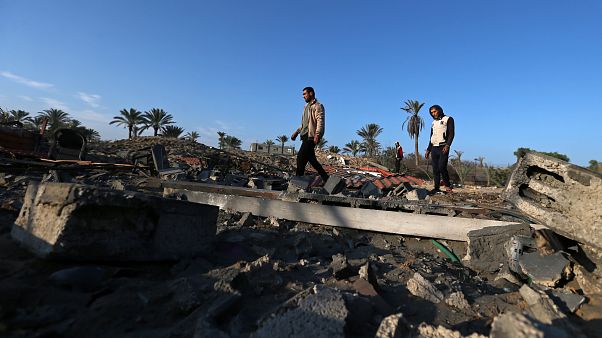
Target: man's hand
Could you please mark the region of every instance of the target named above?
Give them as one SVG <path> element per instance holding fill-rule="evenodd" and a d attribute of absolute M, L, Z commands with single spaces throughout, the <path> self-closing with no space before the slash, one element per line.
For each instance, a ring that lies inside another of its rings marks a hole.
<path fill-rule="evenodd" d="M 296 130 L 291 136 L 291 140 L 294 141 L 295 141 L 296 137 L 297 137 L 298 133 Z"/>
<path fill-rule="evenodd" d="M 448 154 L 450 149 L 449 145 L 445 145 L 442 150 L 442 151 L 444 154 Z"/>
<path fill-rule="evenodd" d="M 315 135 L 314 138 L 314 144 L 317 145 L 320 139 L 319 135 Z"/>
<path fill-rule="evenodd" d="M 424 154 L 425 159 L 429 159 L 430 151 L 426 150 L 428 151 L 425 151 L 425 156 Z"/>

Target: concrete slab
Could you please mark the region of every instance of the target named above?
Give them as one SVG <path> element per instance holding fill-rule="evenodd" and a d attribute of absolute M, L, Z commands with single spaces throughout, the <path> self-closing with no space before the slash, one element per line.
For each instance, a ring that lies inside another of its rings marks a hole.
<path fill-rule="evenodd" d="M 602 195 L 602 175 L 568 163 L 546 155 L 530 152 L 519 160 L 503 193 L 503 197 L 525 213 L 556 232 L 567 237 L 602 249 Z"/>
<path fill-rule="evenodd" d="M 340 177 L 335 175 L 330 175 L 326 183 L 325 182 L 324 189 L 329 193 L 327 194 L 332 195 L 337 194 L 341 192 L 345 189 L 346 185 L 345 181 Z"/>
<path fill-rule="evenodd" d="M 24 204 L 12 230 L 12 237 L 35 254 L 44 258 L 56 258 L 76 260 L 125 261 L 158 261 L 171 260 L 203 254 L 209 250 L 216 233 L 216 224 L 219 208 L 207 205 L 152 196 L 134 192 L 120 191 L 67 183 L 30 183 L 24 199 Z"/>
<path fill-rule="evenodd" d="M 539 284 L 550 287 L 554 287 L 561 281 L 564 276 L 568 276 L 571 272 L 570 267 L 570 261 L 560 252 L 547 256 L 543 256 L 538 252 L 534 252 L 530 253 L 524 253 L 519 259 L 519 264 L 523 273 L 529 277 L 533 283 Z"/>

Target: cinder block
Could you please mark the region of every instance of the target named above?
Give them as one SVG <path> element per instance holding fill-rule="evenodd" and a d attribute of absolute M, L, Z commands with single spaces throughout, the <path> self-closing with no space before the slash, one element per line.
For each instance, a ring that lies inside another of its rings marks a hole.
<path fill-rule="evenodd" d="M 296 192 L 300 190 L 306 192 L 313 180 L 313 178 L 309 176 L 294 176 L 289 180 L 288 191 Z"/>
<path fill-rule="evenodd" d="M 360 193 L 365 197 L 373 196 L 378 197 L 382 196 L 383 192 L 383 191 L 376 186 L 373 182 L 369 181 L 364 184 L 360 190 Z"/>
<path fill-rule="evenodd" d="M 346 183 L 341 177 L 334 175 L 330 175 L 326 183 L 325 182 L 324 188 L 328 193 L 329 194 L 336 194 L 341 192 L 346 187 Z"/>
<path fill-rule="evenodd" d="M 543 154 L 530 152 L 519 160 L 503 193 L 503 197 L 523 212 L 560 234 L 583 243 L 602 249 L 602 193 L 602 175 Z"/>
<path fill-rule="evenodd" d="M 12 237 L 35 254 L 43 258 L 55 258 L 75 260 L 148 261 L 163 261 L 196 256 L 208 251 L 215 236 L 218 211 L 218 207 L 164 198 L 126 191 L 117 191 L 90 186 L 65 183 L 29 183 L 20 214 L 12 229 Z"/>

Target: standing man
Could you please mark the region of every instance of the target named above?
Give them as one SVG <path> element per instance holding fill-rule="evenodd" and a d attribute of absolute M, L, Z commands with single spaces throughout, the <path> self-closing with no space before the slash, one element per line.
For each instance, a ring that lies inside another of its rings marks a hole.
<path fill-rule="evenodd" d="M 315 154 L 315 147 L 323 136 L 325 127 L 325 110 L 323 106 L 315 97 L 315 90 L 311 87 L 304 87 L 302 94 L 306 103 L 303 112 L 301 125 L 290 137 L 294 141 L 299 134 L 302 144 L 297 155 L 297 161 L 296 176 L 304 176 L 306 164 L 309 162 L 319 174 L 325 183 L 328 179 L 328 175 L 318 161 Z"/>
<path fill-rule="evenodd" d="M 447 192 L 452 191 L 447 168 L 450 148 L 454 138 L 454 121 L 452 117 L 444 115 L 442 107 L 438 105 L 433 105 L 428 109 L 433 119 L 431 130 L 430 141 L 427 149 L 425 153 L 426 160 L 432 154 L 432 165 L 434 177 L 434 189 L 430 192 L 433 194 L 440 192 L 440 182 L 442 178 Z"/>
<path fill-rule="evenodd" d="M 399 142 L 396 142 L 395 145 L 395 171 L 396 173 L 400 173 L 400 168 L 403 158 L 403 150 Z M 404 167 L 404 172 L 405 170 L 405 165 Z"/>

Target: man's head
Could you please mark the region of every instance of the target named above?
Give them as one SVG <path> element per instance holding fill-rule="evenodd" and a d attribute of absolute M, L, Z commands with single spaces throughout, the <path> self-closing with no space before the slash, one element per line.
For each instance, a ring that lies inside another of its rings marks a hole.
<path fill-rule="evenodd" d="M 309 103 L 310 102 L 315 98 L 315 92 L 313 88 L 311 87 L 305 87 L 302 92 L 304 100 Z"/>
<path fill-rule="evenodd" d="M 399 142 L 395 142 L 395 146 L 399 147 L 400 145 L 400 143 Z"/>
<path fill-rule="evenodd" d="M 434 105 L 429 108 L 430 115 L 435 119 L 439 119 L 444 116 L 443 110 L 441 106 L 438 105 Z"/>

